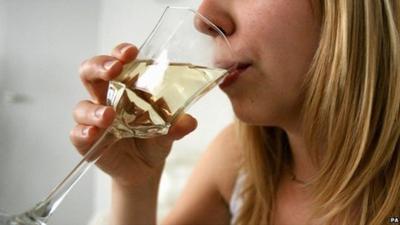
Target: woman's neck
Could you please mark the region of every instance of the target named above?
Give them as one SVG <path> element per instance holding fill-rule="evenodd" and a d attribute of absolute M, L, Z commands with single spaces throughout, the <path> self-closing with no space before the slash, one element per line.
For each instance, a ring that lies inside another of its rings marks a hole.
<path fill-rule="evenodd" d="M 316 173 L 317 169 L 313 163 L 308 150 L 303 133 L 302 134 L 301 129 L 292 129 L 290 130 L 285 130 L 287 134 L 290 147 L 292 162 L 291 169 L 293 174 L 297 180 L 308 182 Z"/>

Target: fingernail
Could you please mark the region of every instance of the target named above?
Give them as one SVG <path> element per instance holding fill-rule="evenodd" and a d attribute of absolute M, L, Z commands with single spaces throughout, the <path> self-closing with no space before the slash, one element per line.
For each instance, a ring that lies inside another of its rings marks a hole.
<path fill-rule="evenodd" d="M 88 136 L 89 130 L 91 128 L 88 127 L 86 127 L 81 130 L 82 136 Z"/>
<path fill-rule="evenodd" d="M 103 66 L 105 70 L 109 70 L 118 62 L 115 60 L 111 60 L 113 61 L 109 61 L 105 62 Z"/>
<path fill-rule="evenodd" d="M 101 118 L 105 110 L 105 108 L 104 107 L 100 107 L 95 110 L 95 115 L 97 118 Z"/>
<path fill-rule="evenodd" d="M 128 46 L 124 46 L 121 50 L 121 53 L 124 54 L 125 54 L 128 49 L 132 47 L 131 45 L 126 45 Z"/>

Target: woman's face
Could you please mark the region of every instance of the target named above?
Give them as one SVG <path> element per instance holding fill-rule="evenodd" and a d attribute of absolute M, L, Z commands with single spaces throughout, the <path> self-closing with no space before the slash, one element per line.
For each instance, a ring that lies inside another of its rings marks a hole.
<path fill-rule="evenodd" d="M 246 122 L 252 124 L 266 126 L 284 126 L 288 123 L 292 123 L 298 119 L 303 100 L 302 85 L 318 44 L 319 36 L 319 20 L 313 13 L 310 0 L 203 0 L 199 11 L 224 30 L 237 56 L 236 62 L 248 65 L 232 82 L 226 82 L 221 88 L 229 97 L 237 117 Z"/>

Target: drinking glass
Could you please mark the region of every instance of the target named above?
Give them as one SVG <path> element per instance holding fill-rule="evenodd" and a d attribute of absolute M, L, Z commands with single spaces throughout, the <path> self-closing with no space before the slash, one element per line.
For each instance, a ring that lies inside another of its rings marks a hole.
<path fill-rule="evenodd" d="M 117 78 L 109 82 L 109 87 L 107 95 L 107 104 L 113 106 L 117 115 L 111 126 L 106 130 L 100 139 L 96 142 L 73 170 L 52 191 L 46 198 L 35 205 L 32 209 L 17 215 L 8 215 L 0 213 L 0 225 L 46 225 L 49 218 L 71 189 L 82 176 L 101 156 L 104 151 L 115 142 L 123 138 L 148 138 L 167 134 L 170 127 L 185 110 L 198 99 L 221 81 L 230 71 L 234 71 L 235 66 L 233 62 L 233 51 L 223 31 L 206 18 L 193 9 L 180 7 L 167 7 L 154 29 L 139 49 L 139 53 L 136 60 L 124 66 L 123 70 Z"/>

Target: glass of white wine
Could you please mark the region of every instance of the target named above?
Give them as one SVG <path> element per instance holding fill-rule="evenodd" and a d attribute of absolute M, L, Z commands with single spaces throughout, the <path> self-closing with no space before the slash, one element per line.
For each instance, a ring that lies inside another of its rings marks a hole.
<path fill-rule="evenodd" d="M 232 49 L 223 31 L 206 18 L 193 9 L 180 7 L 167 7 L 154 29 L 140 48 L 137 59 L 126 65 L 120 75 L 115 79 L 110 81 L 107 96 L 107 104 L 113 106 L 118 115 L 111 126 L 106 130 L 102 136 L 91 148 L 81 161 L 66 177 L 63 181 L 58 184 L 48 196 L 31 209 L 18 215 L 7 215 L 0 212 L 0 225 L 46 225 L 49 218 L 71 189 L 87 170 L 100 158 L 102 154 L 110 145 L 123 138 L 148 138 L 167 134 L 170 127 L 183 112 L 192 104 L 220 82 L 231 72 L 235 71 L 234 57 Z"/>

